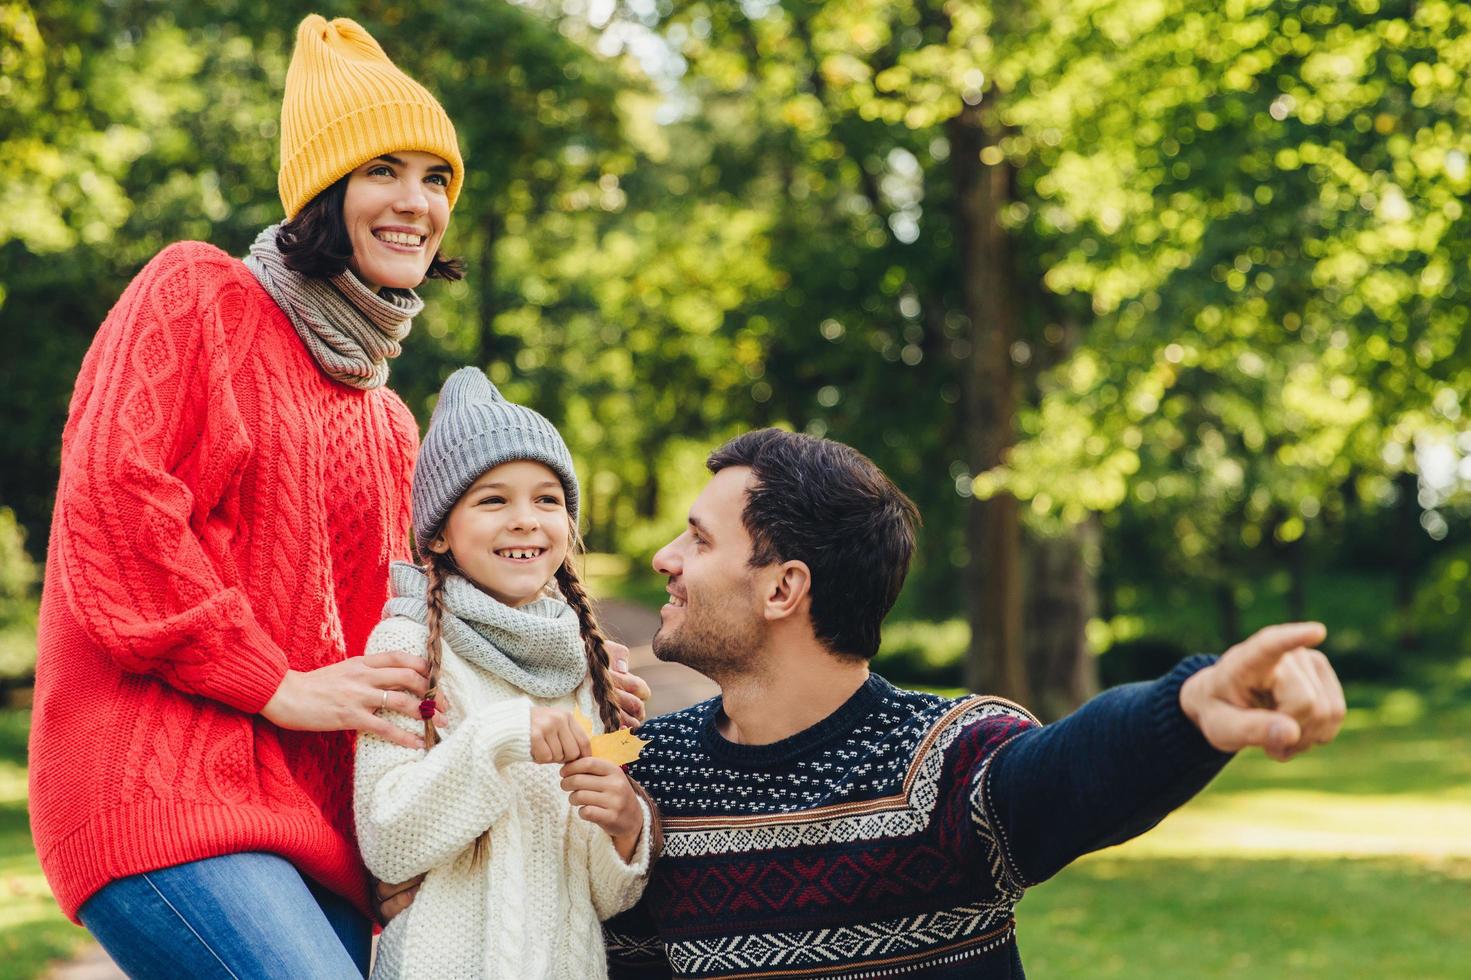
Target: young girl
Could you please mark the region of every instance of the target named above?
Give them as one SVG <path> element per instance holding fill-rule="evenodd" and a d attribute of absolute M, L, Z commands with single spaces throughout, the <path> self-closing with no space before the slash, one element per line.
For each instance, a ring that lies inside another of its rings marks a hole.
<path fill-rule="evenodd" d="M 607 976 L 600 921 L 634 904 L 646 881 L 655 831 L 651 806 L 616 764 L 589 756 L 589 739 L 572 712 L 576 709 L 606 731 L 618 727 L 605 643 L 571 561 L 578 509 L 578 486 L 568 448 L 552 424 L 531 409 L 508 403 L 478 369 L 464 368 L 445 383 L 415 466 L 412 491 L 414 531 L 425 566 L 395 563 L 385 617 L 369 638 L 366 651 L 425 650 L 432 690 L 416 718 L 384 712 L 400 729 L 422 731 L 429 749 L 409 749 L 367 733 L 357 742 L 356 824 L 364 862 L 377 878 L 395 883 L 428 872 L 412 907 L 393 919 L 381 936 L 373 976 L 382 977 L 594 978 Z"/>

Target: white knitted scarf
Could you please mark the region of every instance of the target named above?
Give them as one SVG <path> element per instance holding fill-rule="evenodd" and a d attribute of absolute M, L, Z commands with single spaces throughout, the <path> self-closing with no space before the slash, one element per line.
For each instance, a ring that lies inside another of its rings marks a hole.
<path fill-rule="evenodd" d="M 448 576 L 442 591 L 444 610 L 441 622 L 442 635 L 457 655 L 500 677 L 529 694 L 544 698 L 560 697 L 575 690 L 587 674 L 585 647 L 577 613 L 563 600 L 547 596 L 517 608 L 504 605 L 459 575 Z M 391 598 L 384 607 L 384 617 L 402 616 L 427 626 L 428 576 L 419 566 L 399 560 L 390 567 Z"/>
<path fill-rule="evenodd" d="M 413 290 L 383 289 L 376 293 L 348 269 L 326 280 L 298 273 L 287 267 L 275 240 L 281 224 L 266 227 L 251 246 L 245 264 L 281 308 L 323 371 L 337 381 L 365 390 L 385 385 L 389 371 L 388 361 L 401 353 L 401 341 L 409 334 L 413 319 L 425 305 Z"/>

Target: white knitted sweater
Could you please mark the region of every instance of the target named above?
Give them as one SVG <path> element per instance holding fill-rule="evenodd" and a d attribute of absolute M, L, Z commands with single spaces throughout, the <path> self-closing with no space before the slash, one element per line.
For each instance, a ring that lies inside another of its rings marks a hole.
<path fill-rule="evenodd" d="M 373 978 L 490 978 L 595 980 L 608 974 L 600 921 L 634 905 L 647 881 L 651 815 L 643 803 L 645 827 L 631 864 L 622 862 L 606 832 L 576 815 L 560 785 L 559 766 L 530 761 L 529 716 L 532 705 L 581 709 L 600 731 L 588 684 L 559 699 L 535 698 L 458 656 L 444 644 L 440 687 L 448 701 L 448 728 L 441 742 L 428 751 L 407 749 L 365 733 L 358 738 L 355 779 L 355 811 L 359 843 L 366 866 L 380 880 L 397 883 L 428 872 L 411 908 L 392 919 L 379 940 Z M 366 653 L 424 650 L 427 628 L 411 620 L 395 616 L 380 623 L 369 637 Z M 489 827 L 492 836 L 479 865 L 471 865 L 472 844 Z M 407 730 L 422 731 L 422 721 L 389 711 L 389 718 Z"/>

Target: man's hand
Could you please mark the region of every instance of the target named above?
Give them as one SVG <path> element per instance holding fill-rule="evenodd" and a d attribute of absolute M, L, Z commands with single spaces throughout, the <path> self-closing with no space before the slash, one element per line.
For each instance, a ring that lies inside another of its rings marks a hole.
<path fill-rule="evenodd" d="M 637 729 L 646 719 L 646 703 L 652 693 L 643 679 L 628 671 L 629 650 L 625 645 L 612 641 L 606 641 L 605 648 L 609 657 L 615 689 L 614 693 L 619 709 L 622 724 L 631 729 Z"/>
<path fill-rule="evenodd" d="M 577 809 L 580 817 L 600 827 L 609 834 L 621 858 L 627 863 L 635 852 L 643 825 L 643 813 L 630 780 L 620 767 L 604 759 L 588 757 L 563 764 L 561 787 L 568 793 L 571 805 Z"/>
<path fill-rule="evenodd" d="M 393 918 L 411 905 L 425 876 L 421 874 L 404 883 L 392 884 L 374 880 L 374 898 L 380 922 L 385 925 Z"/>
<path fill-rule="evenodd" d="M 1216 749 L 1231 753 L 1249 746 L 1259 746 L 1275 760 L 1285 761 L 1315 745 L 1334 739 L 1347 712 L 1342 688 L 1326 657 L 1314 648 L 1326 638 L 1326 628 L 1317 622 L 1268 626 L 1226 652 L 1215 664 L 1189 677 L 1180 689 L 1180 707 Z"/>

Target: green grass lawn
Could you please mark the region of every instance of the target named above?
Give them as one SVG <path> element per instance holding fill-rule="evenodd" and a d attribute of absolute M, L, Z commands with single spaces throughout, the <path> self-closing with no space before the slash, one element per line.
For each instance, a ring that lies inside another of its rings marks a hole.
<path fill-rule="evenodd" d="M 1471 709 L 1449 709 L 1408 716 L 1392 700 L 1378 710 L 1364 708 L 1336 742 L 1283 765 L 1254 752 L 1235 760 L 1207 791 L 1142 838 L 1083 860 L 1027 894 L 1018 910 L 1020 942 L 1029 977 L 1036 979 L 1082 977 L 1177 978 L 1466 978 L 1471 972 Z"/>
<path fill-rule="evenodd" d="M 1377 859 L 1094 859 L 1082 861 L 1027 894 L 1018 909 L 1020 947 L 1030 980 L 1057 978 L 1294 978 L 1391 978 L 1407 980 L 1466 978 L 1471 966 L 1471 862 L 1431 868 L 1412 861 Z"/>

